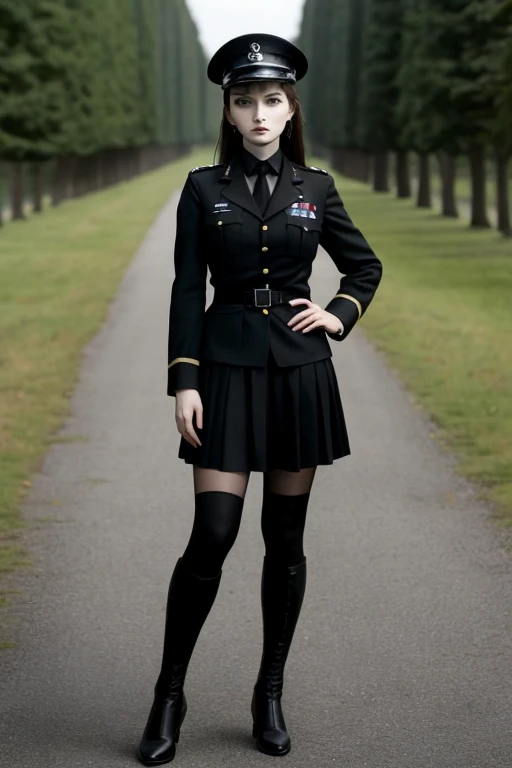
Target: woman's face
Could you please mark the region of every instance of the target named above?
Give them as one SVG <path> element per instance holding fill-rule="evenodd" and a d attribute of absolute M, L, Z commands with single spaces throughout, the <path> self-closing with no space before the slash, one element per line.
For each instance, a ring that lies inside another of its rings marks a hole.
<path fill-rule="evenodd" d="M 243 86 L 234 86 L 230 89 L 229 100 L 229 108 L 226 107 L 226 117 L 231 124 L 236 126 L 243 137 L 244 142 L 258 146 L 264 146 L 278 139 L 284 130 L 287 120 L 291 119 L 294 111 L 290 106 L 288 99 L 279 82 L 267 81 L 260 83 L 253 83 Z M 268 130 L 257 131 L 256 128 L 264 128 Z"/>

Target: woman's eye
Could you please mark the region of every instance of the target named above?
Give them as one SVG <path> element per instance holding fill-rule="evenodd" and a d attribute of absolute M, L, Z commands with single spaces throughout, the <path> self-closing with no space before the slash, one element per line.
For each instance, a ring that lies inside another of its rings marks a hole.
<path fill-rule="evenodd" d="M 235 100 L 235 104 L 238 106 L 242 106 L 249 103 L 250 102 L 246 99 L 240 98 Z M 276 97 L 271 97 L 268 101 L 268 103 L 281 103 L 281 99 L 280 99 Z"/>

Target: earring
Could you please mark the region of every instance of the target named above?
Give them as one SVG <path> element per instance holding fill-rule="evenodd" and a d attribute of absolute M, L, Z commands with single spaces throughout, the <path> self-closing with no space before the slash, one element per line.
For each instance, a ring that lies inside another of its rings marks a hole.
<path fill-rule="evenodd" d="M 286 122 L 289 123 L 288 129 L 286 134 L 288 139 L 290 139 L 292 134 L 292 124 L 291 120 L 290 120 Z"/>
<path fill-rule="evenodd" d="M 237 129 L 236 130 L 236 126 L 233 126 L 233 133 L 236 133 Z"/>

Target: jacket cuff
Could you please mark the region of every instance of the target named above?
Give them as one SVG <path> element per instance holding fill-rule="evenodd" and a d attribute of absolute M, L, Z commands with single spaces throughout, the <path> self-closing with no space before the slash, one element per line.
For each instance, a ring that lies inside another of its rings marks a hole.
<path fill-rule="evenodd" d="M 343 323 L 344 331 L 341 335 L 331 333 L 327 331 L 327 335 L 334 340 L 339 341 L 345 339 L 360 318 L 363 311 L 361 303 L 356 299 L 346 294 L 337 294 L 329 303 L 325 308 L 325 310 L 336 316 Z"/>
<path fill-rule="evenodd" d="M 167 394 L 170 396 L 175 396 L 178 389 L 199 389 L 199 361 L 191 358 L 177 358 L 168 365 L 168 377 Z"/>

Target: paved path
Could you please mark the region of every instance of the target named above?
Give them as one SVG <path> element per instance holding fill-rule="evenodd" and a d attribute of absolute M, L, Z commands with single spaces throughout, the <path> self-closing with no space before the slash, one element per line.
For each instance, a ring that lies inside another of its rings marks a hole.
<path fill-rule="evenodd" d="M 338 765 L 353 768 L 510 768 L 512 757 L 512 560 L 504 551 L 504 536 L 490 524 L 487 510 L 430 437 L 431 427 L 358 329 L 343 344 L 332 344 L 354 455 L 318 470 L 311 501 L 304 547 L 309 560 L 309 585 L 287 668 L 283 706 L 294 746 L 282 763 L 301 768 Z M 192 521 L 191 469 L 177 459 L 178 437 L 174 423 L 174 403 L 165 394 L 167 303 L 171 272 L 175 195 L 156 222 L 127 272 L 103 330 L 85 350 L 82 374 L 62 436 L 77 441 L 53 445 L 36 477 L 23 513 L 30 522 L 51 514 L 55 519 L 26 532 L 25 544 L 34 552 L 35 568 L 17 578 L 26 596 L 14 609 L 20 615 L 18 648 L 0 653 L 0 767 L 5 768 L 105 768 L 136 765 L 134 755 L 149 709 L 160 660 L 166 594 L 171 570 L 186 544 Z M 261 473 L 251 477 L 239 538 L 227 559 L 219 595 L 196 647 L 187 679 L 189 708 L 174 764 L 202 768 L 270 765 L 272 759 L 256 751 L 251 735 L 250 698 L 260 659 L 261 629 L 259 583 L 263 550 L 259 516 Z M 330 258 L 320 252 L 312 284 L 315 301 L 326 303 L 339 277 Z"/>

